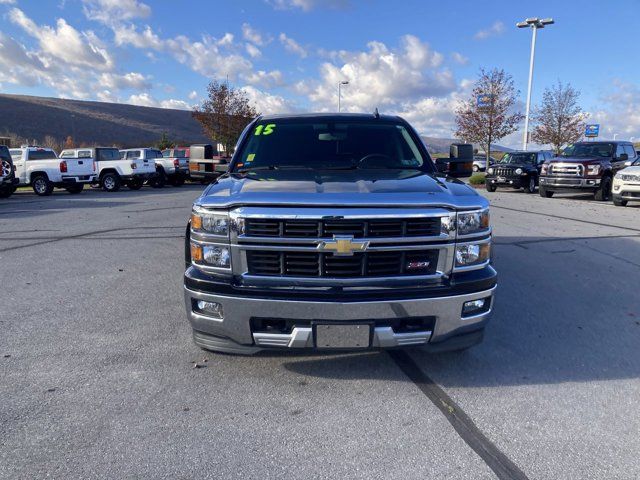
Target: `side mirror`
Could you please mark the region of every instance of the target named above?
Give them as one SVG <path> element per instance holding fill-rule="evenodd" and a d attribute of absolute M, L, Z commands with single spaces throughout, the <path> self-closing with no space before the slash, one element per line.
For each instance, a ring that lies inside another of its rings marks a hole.
<path fill-rule="evenodd" d="M 618 158 L 619 161 L 624 161 L 628 160 L 628 154 L 626 153 L 622 153 Z"/>

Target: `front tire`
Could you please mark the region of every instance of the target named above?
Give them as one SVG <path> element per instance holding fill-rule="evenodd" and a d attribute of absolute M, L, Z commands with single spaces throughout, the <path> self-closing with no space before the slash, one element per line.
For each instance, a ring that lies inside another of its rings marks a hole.
<path fill-rule="evenodd" d="M 485 184 L 487 192 L 494 192 L 498 189 L 497 188 L 495 185 L 488 183 Z"/>
<path fill-rule="evenodd" d="M 477 165 L 473 165 L 472 167 L 472 171 L 474 172 L 478 172 L 479 171 L 479 167 Z"/>
<path fill-rule="evenodd" d="M 536 182 L 535 178 L 532 174 L 529 179 L 528 185 L 525 188 L 525 192 L 529 194 L 534 194 L 536 189 Z"/>
<path fill-rule="evenodd" d="M 540 196 L 545 198 L 549 198 L 553 197 L 554 193 L 555 192 L 547 190 L 545 187 L 540 186 L 539 189 L 539 194 Z"/>
<path fill-rule="evenodd" d="M 143 182 L 140 180 L 136 179 L 131 181 L 127 184 L 128 188 L 132 190 L 140 190 L 143 186 Z"/>
<path fill-rule="evenodd" d="M 628 201 L 626 200 L 618 199 L 614 198 L 613 201 L 614 205 L 623 207 L 627 206 Z"/>
<path fill-rule="evenodd" d="M 39 196 L 48 196 L 52 194 L 54 187 L 53 183 L 50 182 L 47 176 L 43 175 L 38 175 L 33 178 L 31 182 L 34 192 Z"/>
<path fill-rule="evenodd" d="M 597 201 L 609 201 L 611 196 L 611 189 L 612 183 L 611 178 L 607 176 L 602 179 L 600 187 L 596 191 L 593 198 Z"/>
<path fill-rule="evenodd" d="M 120 177 L 115 173 L 107 173 L 102 177 L 101 184 L 103 189 L 108 192 L 115 192 L 120 189 L 121 185 Z"/>
<path fill-rule="evenodd" d="M 185 177 L 182 175 L 176 175 L 172 180 L 172 185 L 175 187 L 179 187 L 185 184 Z"/>
<path fill-rule="evenodd" d="M 84 184 L 78 184 L 67 187 L 66 188 L 67 192 L 71 194 L 78 194 L 82 192 L 84 187 Z"/>
<path fill-rule="evenodd" d="M 150 183 L 153 188 L 162 188 L 165 186 L 166 182 L 166 176 L 163 170 L 158 170 L 155 176 L 151 179 Z"/>
<path fill-rule="evenodd" d="M 15 187 L 11 186 L 0 187 L 0 198 L 9 198 L 15 191 Z"/>

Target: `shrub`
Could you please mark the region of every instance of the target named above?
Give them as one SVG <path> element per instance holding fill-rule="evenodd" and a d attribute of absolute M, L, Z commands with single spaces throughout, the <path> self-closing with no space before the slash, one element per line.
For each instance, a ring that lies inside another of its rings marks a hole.
<path fill-rule="evenodd" d="M 485 183 L 485 174 L 483 173 L 477 172 L 472 175 L 469 179 L 469 183 L 472 185 L 481 185 Z"/>

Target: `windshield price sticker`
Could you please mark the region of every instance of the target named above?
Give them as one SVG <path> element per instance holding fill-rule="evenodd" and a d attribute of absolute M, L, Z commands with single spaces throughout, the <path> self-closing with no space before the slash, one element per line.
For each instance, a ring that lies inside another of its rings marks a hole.
<path fill-rule="evenodd" d="M 263 135 L 269 135 L 273 133 L 275 128 L 276 128 L 276 124 L 268 124 L 266 125 L 260 125 L 256 127 L 254 135 L 258 136 Z"/>

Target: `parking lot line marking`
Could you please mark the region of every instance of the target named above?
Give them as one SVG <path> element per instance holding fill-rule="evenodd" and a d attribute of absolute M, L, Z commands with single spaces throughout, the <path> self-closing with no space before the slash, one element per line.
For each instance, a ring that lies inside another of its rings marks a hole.
<path fill-rule="evenodd" d="M 499 479 L 520 480 L 528 479 L 525 473 L 489 440 L 479 429 L 472 420 L 454 400 L 427 375 L 419 367 L 406 351 L 400 350 L 391 350 L 387 352 L 402 371 L 443 414 L 461 438 L 476 452 Z"/>
<path fill-rule="evenodd" d="M 553 218 L 564 220 L 568 220 L 577 222 L 605 227 L 621 229 L 637 232 L 640 232 L 640 229 L 615 225 L 608 224 L 586 220 L 579 219 L 550 214 L 548 214 L 541 212 L 536 212 L 528 210 L 523 210 L 495 205 L 491 204 L 491 209 L 500 209 L 517 212 L 543 216 Z"/>

